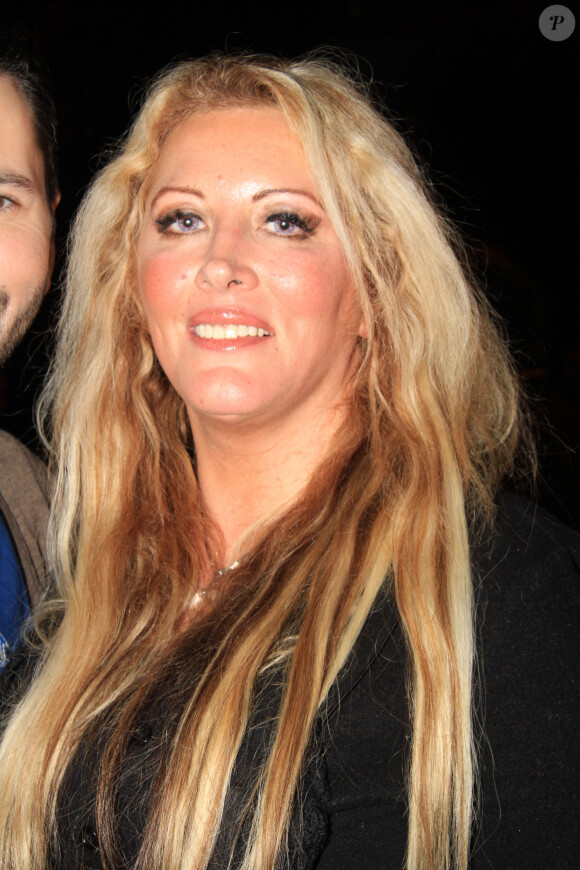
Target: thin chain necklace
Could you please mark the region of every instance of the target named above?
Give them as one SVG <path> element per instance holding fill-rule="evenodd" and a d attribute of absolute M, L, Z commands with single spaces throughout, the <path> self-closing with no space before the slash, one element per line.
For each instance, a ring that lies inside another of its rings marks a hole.
<path fill-rule="evenodd" d="M 232 564 L 221 569 L 216 569 L 213 562 L 210 563 L 212 568 L 214 569 L 214 573 L 210 587 L 214 581 L 218 579 L 227 574 L 239 566 L 241 560 L 237 559 Z"/>
<path fill-rule="evenodd" d="M 210 565 L 213 570 L 213 574 L 208 584 L 203 588 L 197 590 L 193 596 L 190 606 L 198 605 L 209 595 L 217 591 L 216 587 L 219 585 L 219 581 L 225 576 L 238 567 L 240 563 L 240 559 L 237 559 L 230 565 L 220 569 L 216 569 L 214 561 L 210 559 Z"/>

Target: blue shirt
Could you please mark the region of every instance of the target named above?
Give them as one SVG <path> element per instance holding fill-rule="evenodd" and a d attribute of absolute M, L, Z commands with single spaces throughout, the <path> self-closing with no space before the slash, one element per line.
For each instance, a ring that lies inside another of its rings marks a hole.
<path fill-rule="evenodd" d="M 0 513 L 0 670 L 5 662 L 9 650 L 14 650 L 18 644 L 23 623 L 30 613 L 29 602 L 21 568 L 10 535 L 3 518 Z"/>

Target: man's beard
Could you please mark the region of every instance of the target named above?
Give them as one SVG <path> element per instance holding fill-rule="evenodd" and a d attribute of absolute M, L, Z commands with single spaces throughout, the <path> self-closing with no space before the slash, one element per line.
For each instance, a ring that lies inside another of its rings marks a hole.
<path fill-rule="evenodd" d="M 39 309 L 44 295 L 45 285 L 30 289 L 28 293 L 24 307 L 19 311 L 14 320 L 10 320 L 10 297 L 4 288 L 0 287 L 0 366 L 4 364 L 10 356 L 23 337 Z"/>

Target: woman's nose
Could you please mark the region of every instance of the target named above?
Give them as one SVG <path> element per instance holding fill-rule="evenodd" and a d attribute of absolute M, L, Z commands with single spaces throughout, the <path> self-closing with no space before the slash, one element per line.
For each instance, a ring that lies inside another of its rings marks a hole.
<path fill-rule="evenodd" d="M 207 291 L 226 291 L 234 287 L 238 286 L 244 289 L 251 289 L 257 285 L 257 276 L 249 261 L 248 243 L 239 234 L 234 232 L 221 231 L 215 233 L 205 260 L 198 273 L 197 278 L 200 288 Z"/>

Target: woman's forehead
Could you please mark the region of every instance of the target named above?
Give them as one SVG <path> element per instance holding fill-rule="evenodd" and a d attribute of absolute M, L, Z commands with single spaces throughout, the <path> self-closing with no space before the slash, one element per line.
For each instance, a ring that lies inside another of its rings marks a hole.
<path fill-rule="evenodd" d="M 175 146 L 175 142 L 188 139 L 193 146 L 196 140 L 202 141 L 213 136 L 216 147 L 221 147 L 229 129 L 252 131 L 253 136 L 273 136 L 282 140 L 291 137 L 299 148 L 303 147 L 299 144 L 296 134 L 291 130 L 284 114 L 278 107 L 266 105 L 250 105 L 246 106 L 220 106 L 193 112 L 183 117 L 175 127 L 164 138 L 159 151 L 157 163 L 165 152 Z M 219 142 L 214 139 L 219 136 Z"/>
<path fill-rule="evenodd" d="M 184 119 L 168 136 L 150 172 L 149 192 L 161 186 L 181 184 L 198 176 L 214 184 L 225 184 L 244 177 L 261 179 L 267 184 L 300 187 L 307 185 L 310 193 L 314 194 L 315 183 L 302 145 L 288 124 L 283 113 L 277 108 L 267 106 L 219 108 L 193 114 Z"/>

